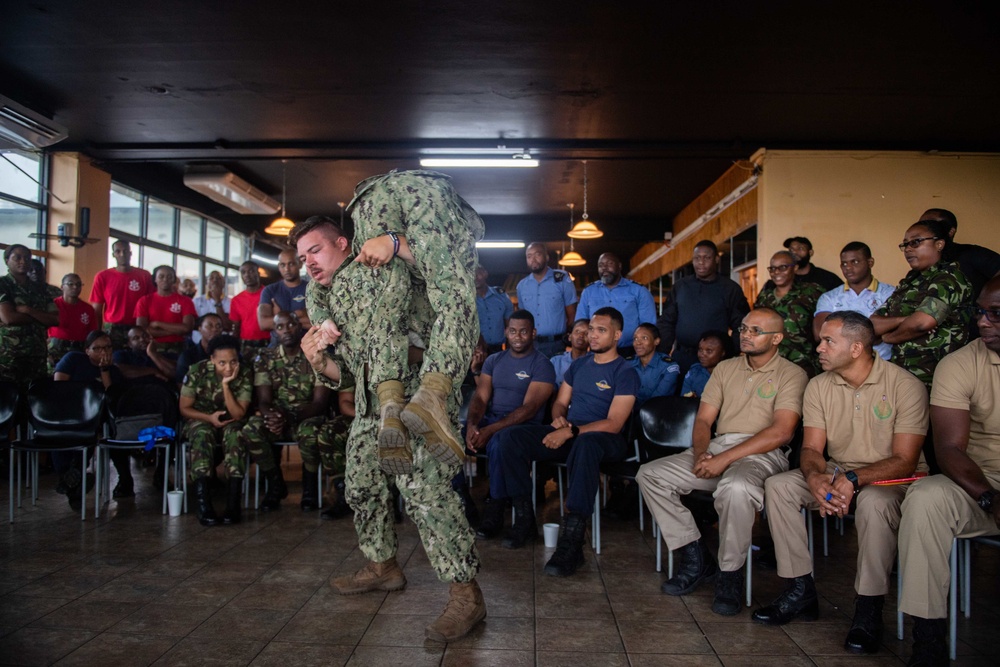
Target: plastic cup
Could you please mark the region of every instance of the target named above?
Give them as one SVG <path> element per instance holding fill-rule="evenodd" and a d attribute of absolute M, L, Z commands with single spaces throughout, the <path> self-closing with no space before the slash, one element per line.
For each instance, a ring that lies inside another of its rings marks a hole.
<path fill-rule="evenodd" d="M 556 523 L 545 523 L 543 526 L 544 544 L 546 548 L 554 548 L 557 546 L 560 528 L 560 524 Z"/>
<path fill-rule="evenodd" d="M 183 491 L 179 490 L 172 490 L 167 493 L 168 509 L 169 516 L 174 517 L 181 515 L 183 504 Z"/>

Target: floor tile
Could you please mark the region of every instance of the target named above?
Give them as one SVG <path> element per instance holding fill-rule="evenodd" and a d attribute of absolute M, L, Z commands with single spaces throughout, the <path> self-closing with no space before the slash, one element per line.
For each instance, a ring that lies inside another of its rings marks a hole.
<path fill-rule="evenodd" d="M 371 646 L 382 646 L 444 648 L 444 643 L 432 641 L 425 638 L 425 628 L 437 618 L 437 614 L 431 615 L 406 615 L 380 614 L 375 616 L 360 641 L 360 645 Z"/>
<path fill-rule="evenodd" d="M 630 653 L 666 653 L 695 654 L 712 653 L 712 648 L 698 624 L 692 622 L 684 623 L 668 622 L 645 619 L 639 620 L 619 621 L 619 627 L 626 651 Z"/>
<path fill-rule="evenodd" d="M 203 622 L 188 636 L 207 639 L 215 637 L 225 637 L 230 639 L 269 641 L 284 627 L 295 612 L 270 609 L 262 609 L 242 608 L 228 605 Z"/>
<path fill-rule="evenodd" d="M 158 667 L 179 667 L 183 666 L 202 667 L 235 667 L 249 664 L 261 651 L 265 646 L 264 642 L 218 638 L 205 639 L 188 637 L 181 640 L 152 664 Z"/>
<path fill-rule="evenodd" d="M 454 648 L 450 644 L 445 652 L 441 667 L 535 667 L 535 655 L 533 651 L 517 650 L 498 650 Z"/>
<path fill-rule="evenodd" d="M 93 665 L 104 667 L 141 667 L 151 664 L 168 651 L 177 643 L 178 639 L 148 635 L 104 633 L 91 640 L 55 664 L 59 667 L 89 667 Z"/>
<path fill-rule="evenodd" d="M 271 641 L 259 655 L 250 664 L 254 667 L 336 667 L 345 665 L 350 658 L 354 650 L 352 646 L 320 645 L 309 645 L 293 642 Z"/>
<path fill-rule="evenodd" d="M 33 665 L 49 665 L 69 654 L 93 638 L 97 634 L 88 630 L 26 627 L 0 638 L 0 656 L 4 656 L 4 660 L 10 660 L 10 664 Z"/>
<path fill-rule="evenodd" d="M 425 648 L 389 646 L 358 646 L 347 663 L 348 667 L 385 667 L 389 665 L 405 665 L 409 667 L 435 667 L 441 664 L 444 651 L 444 644 L 438 644 Z"/>
<path fill-rule="evenodd" d="M 106 630 L 127 616 L 135 612 L 142 606 L 141 602 L 123 602 L 119 600 L 91 600 L 84 598 L 65 605 L 40 618 L 32 623 L 32 627 L 69 628 L 88 630 L 99 632 Z"/>
<path fill-rule="evenodd" d="M 624 651 L 618 629 L 615 625 L 601 619 L 558 619 L 536 618 L 536 648 L 540 651 L 566 651 L 611 653 Z"/>
<path fill-rule="evenodd" d="M 356 645 L 371 625 L 373 616 L 350 613 L 321 613 L 300 611 L 291 618 L 275 638 L 280 641 L 314 644 Z"/>
<path fill-rule="evenodd" d="M 699 624 L 717 654 L 758 655 L 801 655 L 800 648 L 778 627 L 769 627 L 753 623 L 740 625 L 737 630 L 732 623 L 709 623 L 701 622 Z"/>

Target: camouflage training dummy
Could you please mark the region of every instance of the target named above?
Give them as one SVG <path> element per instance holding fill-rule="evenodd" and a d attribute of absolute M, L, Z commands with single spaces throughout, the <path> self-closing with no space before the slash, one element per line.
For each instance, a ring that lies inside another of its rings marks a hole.
<path fill-rule="evenodd" d="M 432 311 L 420 377 L 420 387 L 405 407 L 402 380 L 407 368 L 406 331 L 397 331 L 396 341 L 372 341 L 371 349 L 382 351 L 373 355 L 369 362 L 370 382 L 376 386 L 381 405 L 379 444 L 383 451 L 408 447 L 408 432 L 423 435 L 430 453 L 444 463 L 459 463 L 464 457 L 464 449 L 447 409 L 447 401 L 465 375 L 479 332 L 475 295 L 476 241 L 484 236 L 484 223 L 478 215 L 454 190 L 449 176 L 431 171 L 396 171 L 364 180 L 356 187 L 354 200 L 348 206 L 355 224 L 353 247 L 359 263 L 397 273 L 408 273 L 410 281 L 424 288 Z M 320 325 L 328 343 L 335 343 L 340 334 L 337 320 L 327 320 Z M 369 330 L 373 336 L 380 328 L 375 322 Z"/>

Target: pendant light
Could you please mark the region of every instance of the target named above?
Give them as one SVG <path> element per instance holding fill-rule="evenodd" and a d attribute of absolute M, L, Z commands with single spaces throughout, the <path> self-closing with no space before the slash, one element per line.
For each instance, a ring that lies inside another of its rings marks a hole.
<path fill-rule="evenodd" d="M 566 253 L 558 260 L 558 264 L 562 266 L 581 266 L 586 264 L 586 260 L 574 250 L 573 243 L 573 239 L 571 236 L 570 247 L 570 252 Z M 571 203 L 567 204 L 570 210 L 570 225 L 573 226 L 573 211 L 576 204 Z"/>
<path fill-rule="evenodd" d="M 587 211 L 588 195 L 587 161 L 583 159 L 584 175 L 584 203 L 582 219 L 568 232 L 568 236 L 572 239 L 594 239 L 602 237 L 604 234 L 593 222 L 589 220 Z"/>
<path fill-rule="evenodd" d="M 282 160 L 283 169 L 282 172 L 283 179 L 282 188 L 282 200 L 281 217 L 273 220 L 267 228 L 264 229 L 265 233 L 277 236 L 288 236 L 291 231 L 295 226 L 294 222 L 286 217 L 286 172 L 287 160 Z"/>

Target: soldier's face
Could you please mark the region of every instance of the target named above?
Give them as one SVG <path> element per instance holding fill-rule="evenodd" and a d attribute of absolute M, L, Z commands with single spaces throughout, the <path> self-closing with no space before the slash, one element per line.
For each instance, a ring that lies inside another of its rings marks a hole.
<path fill-rule="evenodd" d="M 794 242 L 789 245 L 788 250 L 793 256 L 796 263 L 803 268 L 809 263 L 813 252 L 807 245 L 799 242 Z"/>
<path fill-rule="evenodd" d="M 151 341 L 149 334 L 144 328 L 134 328 L 129 330 L 128 335 L 128 343 L 130 348 L 137 352 L 145 351 Z"/>
<path fill-rule="evenodd" d="M 852 345 L 851 341 L 842 334 L 843 323 L 839 321 L 827 322 L 822 325 L 820 333 L 820 341 L 817 347 L 820 365 L 824 371 L 840 372 L 849 367 L 853 360 Z"/>
<path fill-rule="evenodd" d="M 342 237 L 335 238 L 319 227 L 300 237 L 297 244 L 298 255 L 305 267 L 311 278 L 326 286 L 330 284 L 334 273 L 348 256 L 346 239 Z"/>
<path fill-rule="evenodd" d="M 583 322 L 579 324 L 575 325 L 570 334 L 570 344 L 571 348 L 580 351 L 585 351 L 589 349 L 589 326 Z"/>
<path fill-rule="evenodd" d="M 171 270 L 161 269 L 156 272 L 155 281 L 158 292 L 163 295 L 173 292 L 176 281 L 175 273 Z"/>
<path fill-rule="evenodd" d="M 725 353 L 723 344 L 715 338 L 704 339 L 699 342 L 697 353 L 698 362 L 706 369 L 711 370 L 722 360 Z"/>
<path fill-rule="evenodd" d="M 475 285 L 477 289 L 484 289 L 487 285 L 488 272 L 483 268 L 481 267 L 476 270 L 475 275 Z"/>
<path fill-rule="evenodd" d="M 709 247 L 699 246 L 694 249 L 692 257 L 692 264 L 695 275 L 701 279 L 705 279 L 710 278 L 717 273 L 719 261 L 718 256 Z"/>
<path fill-rule="evenodd" d="M 987 312 L 977 317 L 977 323 L 980 336 L 987 348 L 1000 354 L 1000 323 L 991 321 L 990 317 L 995 317 L 1000 311 L 1000 289 L 995 278 L 985 286 L 976 302 L 978 307 Z"/>
<path fill-rule="evenodd" d="M 72 274 L 63 279 L 62 286 L 62 290 L 64 299 L 74 299 L 78 298 L 81 292 L 83 284 L 79 276 Z"/>
<path fill-rule="evenodd" d="M 633 337 L 633 345 L 636 356 L 641 358 L 652 354 L 655 350 L 660 341 L 650 330 L 644 327 L 638 327 L 635 331 Z"/>
<path fill-rule="evenodd" d="M 598 267 L 598 271 L 601 281 L 607 285 L 613 285 L 617 283 L 621 276 L 621 262 L 614 254 L 606 253 L 599 256 Z"/>
<path fill-rule="evenodd" d="M 278 270 L 283 279 L 287 282 L 293 283 L 300 281 L 300 273 L 301 265 L 294 251 L 288 250 L 281 252 L 279 256 Z"/>
<path fill-rule="evenodd" d="M 604 353 L 613 349 L 617 344 L 618 340 L 622 333 L 608 315 L 597 315 L 591 318 L 588 330 L 589 334 L 589 342 L 590 350 L 596 354 Z"/>
<path fill-rule="evenodd" d="M 216 316 L 206 316 L 199 327 L 199 332 L 206 343 L 216 336 L 222 333 L 222 322 L 220 318 Z"/>
<path fill-rule="evenodd" d="M 129 267 L 132 254 L 129 243 L 118 242 L 113 245 L 113 254 L 117 267 Z"/>
<path fill-rule="evenodd" d="M 282 346 L 288 348 L 296 346 L 300 341 L 302 333 L 302 327 L 297 317 L 292 317 L 284 313 L 280 313 L 274 317 L 275 332 Z"/>
<path fill-rule="evenodd" d="M 214 271 L 208 275 L 208 283 L 210 291 L 214 291 L 221 294 L 225 287 L 225 281 L 221 273 Z"/>
<path fill-rule="evenodd" d="M 106 336 L 99 336 L 85 351 L 92 364 L 99 366 L 103 366 L 109 364 L 112 358 L 112 346 L 110 337 Z"/>
<path fill-rule="evenodd" d="M 221 349 L 216 351 L 211 355 L 211 360 L 215 369 L 216 375 L 225 378 L 231 377 L 238 371 L 239 365 L 239 358 L 235 349 Z"/>
<path fill-rule="evenodd" d="M 743 325 L 748 329 L 740 334 L 740 351 L 749 356 L 756 356 L 765 354 L 773 347 L 778 345 L 781 339 L 779 334 L 767 333 L 780 330 L 781 326 L 770 318 L 761 313 L 752 311 L 743 320 Z M 758 335 L 757 331 L 763 332 Z"/>
<path fill-rule="evenodd" d="M 841 258 L 840 267 L 847 283 L 853 285 L 866 281 L 871 274 L 871 269 L 874 263 L 873 258 L 867 258 L 861 251 L 849 251 L 841 253 Z"/>
<path fill-rule="evenodd" d="M 505 332 L 508 348 L 517 354 L 522 354 L 530 350 L 534 340 L 536 331 L 532 326 L 530 321 L 521 319 L 510 319 Z"/>
<path fill-rule="evenodd" d="M 7 261 L 8 270 L 12 274 L 27 276 L 31 266 L 31 258 L 30 251 L 20 248 L 16 248 L 11 253 Z"/>
<path fill-rule="evenodd" d="M 904 247 L 904 257 L 912 269 L 922 271 L 937 263 L 941 257 L 944 246 L 944 241 L 940 239 L 934 239 L 933 229 L 917 224 L 910 227 L 904 236 L 904 244 L 919 239 L 923 239 L 914 247 Z"/>
<path fill-rule="evenodd" d="M 260 277 L 258 267 L 254 264 L 249 262 L 242 265 L 239 270 L 242 281 L 247 288 L 252 290 L 259 286 L 260 282 Z"/>
<path fill-rule="evenodd" d="M 533 244 L 528 247 L 526 251 L 526 262 L 529 269 L 532 273 L 542 272 L 545 268 L 547 264 L 547 252 L 544 246 L 539 244 L 537 245 Z"/>
<path fill-rule="evenodd" d="M 794 257 L 788 253 L 778 253 L 771 258 L 768 270 L 771 279 L 777 287 L 783 288 L 791 285 L 794 280 L 794 267 L 795 269 Z"/>

